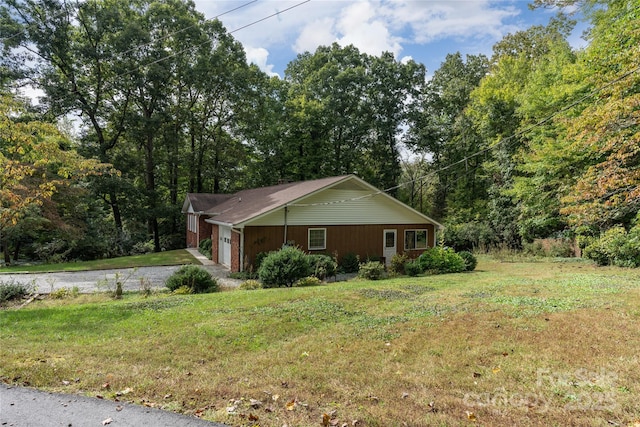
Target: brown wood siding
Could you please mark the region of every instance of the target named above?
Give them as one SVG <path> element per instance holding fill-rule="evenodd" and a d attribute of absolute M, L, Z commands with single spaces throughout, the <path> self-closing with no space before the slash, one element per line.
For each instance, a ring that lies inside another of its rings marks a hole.
<path fill-rule="evenodd" d="M 346 254 L 352 252 L 359 255 L 362 260 L 368 257 L 382 257 L 383 247 L 383 230 L 397 230 L 397 253 L 404 253 L 404 230 L 427 229 L 428 239 L 428 246 L 433 247 L 435 243 L 435 230 L 433 224 L 404 224 L 400 225 L 386 224 L 378 225 L 338 225 L 325 226 L 321 225 L 305 226 L 287 226 L 287 242 L 298 246 L 306 252 L 316 253 L 337 254 L 339 259 Z M 280 249 L 284 242 L 284 226 L 256 226 L 244 228 L 244 241 L 245 269 L 249 269 L 258 253 L 271 251 Z M 308 228 L 326 228 L 326 250 L 308 251 Z M 422 250 L 405 251 L 412 258 L 421 255 Z"/>

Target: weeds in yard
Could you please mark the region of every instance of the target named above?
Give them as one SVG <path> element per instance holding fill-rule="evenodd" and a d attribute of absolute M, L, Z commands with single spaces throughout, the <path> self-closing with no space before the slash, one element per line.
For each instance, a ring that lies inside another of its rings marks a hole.
<path fill-rule="evenodd" d="M 49 300 L 35 302 L 20 311 L 0 311 L 0 377 L 51 390 L 97 394 L 196 415 L 233 426 L 332 425 L 380 426 L 483 425 L 499 426 L 570 425 L 631 425 L 637 419 L 636 404 L 640 391 L 640 373 L 637 369 L 640 346 L 639 312 L 640 282 L 631 271 L 616 268 L 598 269 L 581 263 L 501 263 L 482 258 L 476 272 L 442 276 L 388 279 L 383 283 L 358 280 L 317 287 L 278 289 L 198 295 L 124 295 L 122 301 L 94 300 L 83 304 Z"/>

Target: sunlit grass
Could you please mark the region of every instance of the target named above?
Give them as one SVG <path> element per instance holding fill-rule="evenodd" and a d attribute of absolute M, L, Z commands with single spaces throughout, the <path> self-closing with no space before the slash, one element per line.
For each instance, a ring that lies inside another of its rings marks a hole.
<path fill-rule="evenodd" d="M 190 253 L 184 249 L 176 250 L 123 257 L 88 261 L 81 261 L 69 263 L 51 264 L 36 264 L 32 265 L 24 264 L 12 266 L 4 266 L 0 267 L 0 273 L 31 272 L 31 273 L 42 272 L 71 271 L 79 271 L 113 269 L 152 266 L 172 265 L 199 264 Z"/>
<path fill-rule="evenodd" d="M 0 377 L 5 381 L 59 391 L 79 392 L 162 407 L 233 425 L 322 426 L 324 413 L 340 425 L 390 426 L 472 425 L 512 426 L 517 425 L 627 425 L 637 418 L 636 404 L 640 391 L 639 355 L 640 281 L 636 271 L 574 263 L 499 263 L 483 257 L 475 273 L 383 280 L 341 282 L 320 287 L 225 292 L 206 295 L 156 295 L 148 298 L 128 293 L 121 302 L 101 296 L 80 296 L 78 300 L 42 301 L 19 310 L 0 312 Z"/>

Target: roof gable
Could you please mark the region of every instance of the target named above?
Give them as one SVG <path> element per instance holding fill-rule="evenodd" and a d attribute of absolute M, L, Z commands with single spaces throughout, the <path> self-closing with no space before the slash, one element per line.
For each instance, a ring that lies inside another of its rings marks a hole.
<path fill-rule="evenodd" d="M 382 198 L 385 204 L 393 209 L 400 209 L 403 213 L 426 222 L 432 223 L 438 227 L 442 227 L 440 224 L 353 175 L 340 176 L 278 185 L 253 189 L 243 190 L 232 195 L 200 194 L 189 193 L 182 211 L 186 213 L 190 203 L 194 211 L 204 213 L 212 217 L 206 221 L 237 227 L 241 227 L 250 223 L 260 224 L 260 220 L 284 211 L 283 206 L 297 209 L 303 207 L 306 211 L 313 210 L 328 212 L 326 206 L 337 205 L 364 205 L 357 203 L 363 199 Z M 367 205 L 367 209 L 372 209 L 372 205 Z"/>
<path fill-rule="evenodd" d="M 188 193 L 185 199 L 182 210 L 183 214 L 189 212 L 189 208 L 191 208 L 193 212 L 200 213 L 204 213 L 208 210 L 228 200 L 233 195 L 222 194 L 200 193 Z"/>

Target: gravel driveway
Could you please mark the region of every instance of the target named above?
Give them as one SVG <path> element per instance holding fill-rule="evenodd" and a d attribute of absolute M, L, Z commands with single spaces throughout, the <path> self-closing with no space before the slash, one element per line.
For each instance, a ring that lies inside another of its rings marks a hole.
<path fill-rule="evenodd" d="M 142 285 L 149 286 L 153 289 L 164 289 L 166 279 L 181 266 L 156 266 L 154 267 L 143 267 L 124 269 L 70 272 L 15 274 L 0 274 L 0 281 L 5 282 L 13 281 L 27 285 L 32 285 L 37 293 L 44 294 L 63 288 L 70 290 L 76 288 L 82 293 L 102 292 L 115 290 L 117 280 L 123 282 L 123 291 L 140 291 Z M 218 279 L 219 284 L 228 287 L 234 287 L 239 285 L 240 281 L 227 278 L 229 271 L 220 265 L 204 265 L 200 267 L 207 270 Z"/>

